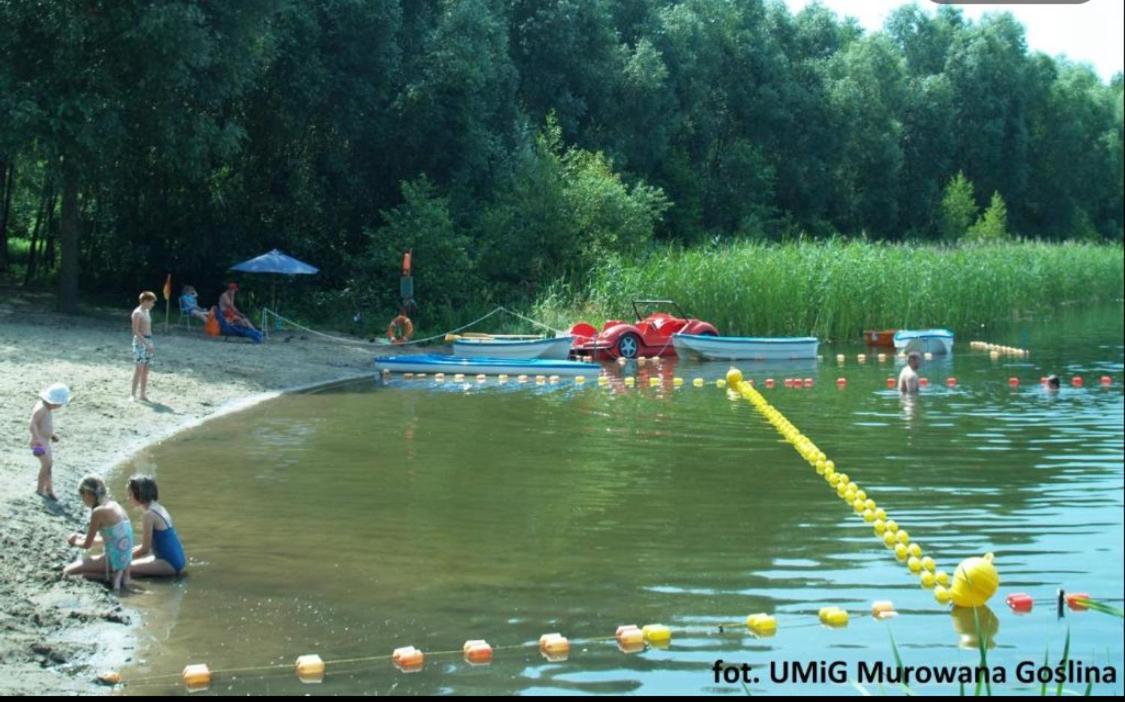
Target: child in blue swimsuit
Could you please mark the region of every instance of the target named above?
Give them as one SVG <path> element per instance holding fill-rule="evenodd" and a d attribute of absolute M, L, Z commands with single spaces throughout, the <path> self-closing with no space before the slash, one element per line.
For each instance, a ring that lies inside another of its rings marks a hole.
<path fill-rule="evenodd" d="M 100 537 L 105 549 L 104 555 L 84 558 L 63 568 L 66 575 L 79 574 L 89 577 L 106 577 L 116 592 L 129 584 L 129 570 L 133 548 L 133 537 L 132 526 L 127 514 L 119 504 L 110 498 L 104 481 L 96 475 L 89 475 L 82 480 L 79 487 L 79 494 L 84 503 L 92 509 L 90 525 L 84 538 L 81 533 L 73 533 L 68 540 L 69 545 L 87 549 L 91 548 Z"/>
<path fill-rule="evenodd" d="M 186 566 L 186 558 L 180 541 L 167 510 L 158 503 L 158 488 L 152 476 L 135 475 L 128 482 L 127 487 L 131 504 L 145 509 L 142 519 L 142 543 L 133 550 L 130 572 L 135 576 L 173 576 L 181 574 Z"/>

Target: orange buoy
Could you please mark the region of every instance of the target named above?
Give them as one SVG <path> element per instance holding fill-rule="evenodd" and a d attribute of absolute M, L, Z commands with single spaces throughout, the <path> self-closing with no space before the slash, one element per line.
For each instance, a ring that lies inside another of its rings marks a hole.
<path fill-rule="evenodd" d="M 1079 376 L 1074 376 L 1072 380 L 1072 387 L 1082 387 L 1084 383 L 1083 377 Z"/>
<path fill-rule="evenodd" d="M 951 388 L 956 387 L 957 383 L 957 381 L 955 377 L 949 377 L 946 382 L 947 386 Z"/>
<path fill-rule="evenodd" d="M 891 377 L 886 378 L 886 387 L 889 389 L 893 389 L 897 386 L 897 381 Z"/>
<path fill-rule="evenodd" d="M 465 660 L 470 663 L 476 665 L 481 665 L 490 663 L 492 659 L 493 649 L 485 640 L 468 640 L 463 646 L 463 652 Z"/>
<path fill-rule="evenodd" d="M 812 388 L 814 384 L 814 380 L 811 378 L 808 378 L 804 379 L 804 387 L 807 388 Z"/>
<path fill-rule="evenodd" d="M 920 377 L 918 383 L 919 383 L 919 387 L 928 387 L 929 383 L 928 378 L 924 377 Z"/>
<path fill-rule="evenodd" d="M 765 381 L 765 387 L 768 389 L 773 389 L 775 386 L 775 382 L 773 378 L 767 378 Z"/>
<path fill-rule="evenodd" d="M 1019 384 L 1019 379 L 1016 377 L 1010 377 L 1008 381 L 1009 386 L 1012 387 L 1017 387 Z"/>
<path fill-rule="evenodd" d="M 1100 384 L 1104 387 L 1108 387 L 1112 385 L 1112 379 L 1109 375 L 1100 377 Z"/>
<path fill-rule="evenodd" d="M 414 333 L 414 328 L 410 319 L 404 315 L 400 314 L 391 321 L 388 327 L 387 334 L 389 340 L 394 344 L 401 344 L 405 343 L 411 339 Z"/>

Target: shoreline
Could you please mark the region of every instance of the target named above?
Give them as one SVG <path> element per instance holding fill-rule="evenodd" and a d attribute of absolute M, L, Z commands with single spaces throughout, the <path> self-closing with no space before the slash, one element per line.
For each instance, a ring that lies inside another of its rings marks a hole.
<path fill-rule="evenodd" d="M 67 533 L 85 528 L 88 513 L 73 494 L 73 486 L 88 472 L 109 476 L 126 460 L 188 429 L 282 396 L 369 377 L 371 360 L 381 348 L 358 339 L 354 346 L 326 342 L 300 333 L 283 333 L 260 345 L 206 338 L 198 327 L 162 333 L 156 324 L 157 355 L 149 385 L 150 404 L 129 402 L 128 389 L 133 367 L 128 354 L 128 311 L 98 311 L 86 316 L 70 317 L 46 311 L 50 299 L 18 295 L 0 305 L 0 424 L 4 437 L 0 450 L 0 507 L 5 527 L 0 544 L 0 659 L 0 694 L 110 694 L 115 688 L 97 683 L 98 673 L 119 669 L 135 657 L 144 621 L 130 599 L 150 594 L 115 596 L 102 583 L 61 577 L 61 568 L 78 553 L 64 543 Z M 74 401 L 53 416 L 58 435 L 53 481 L 60 503 L 51 504 L 33 494 L 37 465 L 27 448 L 27 422 L 38 391 L 53 382 L 67 382 L 74 392 Z M 110 485 L 111 493 L 121 497 L 117 486 Z"/>

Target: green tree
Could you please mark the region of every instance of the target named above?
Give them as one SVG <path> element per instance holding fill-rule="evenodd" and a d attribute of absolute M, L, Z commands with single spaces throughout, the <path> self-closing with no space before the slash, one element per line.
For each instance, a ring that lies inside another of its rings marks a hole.
<path fill-rule="evenodd" d="M 994 192 L 991 199 L 990 205 L 968 232 L 969 237 L 978 241 L 998 241 L 1010 238 L 1007 222 L 1007 209 L 1004 201 L 998 192 Z"/>
<path fill-rule="evenodd" d="M 958 172 L 956 176 L 947 183 L 942 199 L 939 220 L 939 230 L 943 238 L 948 241 L 956 241 L 964 236 L 973 224 L 977 214 L 977 207 L 973 192 L 973 184 L 964 176 L 963 172 Z"/>

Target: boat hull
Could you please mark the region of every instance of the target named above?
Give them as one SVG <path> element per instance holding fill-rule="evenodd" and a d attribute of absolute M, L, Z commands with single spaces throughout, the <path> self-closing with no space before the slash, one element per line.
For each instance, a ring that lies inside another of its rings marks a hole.
<path fill-rule="evenodd" d="M 677 334 L 672 337 L 679 356 L 693 354 L 714 360 L 779 360 L 816 359 L 819 340 L 813 337 L 726 337 Z"/>
<path fill-rule="evenodd" d="M 412 355 L 377 357 L 374 361 L 375 371 L 404 372 L 481 374 L 494 375 L 504 374 L 513 375 L 525 374 L 532 375 L 560 375 L 575 376 L 579 375 L 596 376 L 601 373 L 601 367 L 597 364 L 563 360 L 482 358 L 468 358 L 439 355 L 420 355 Z"/>
<path fill-rule="evenodd" d="M 894 336 L 894 344 L 896 351 L 903 353 L 915 352 L 937 354 L 948 354 L 952 352 L 954 341 L 954 334 L 947 330 L 935 329 L 937 330 L 907 331 L 898 331 Z"/>
<path fill-rule="evenodd" d="M 897 330 L 870 330 L 864 332 L 864 340 L 866 344 L 871 347 L 886 348 L 894 348 L 894 336 Z"/>
<path fill-rule="evenodd" d="M 530 359 L 563 360 L 567 359 L 574 341 L 571 335 L 546 339 L 524 340 L 462 339 L 453 342 L 453 356 L 467 358 Z"/>

